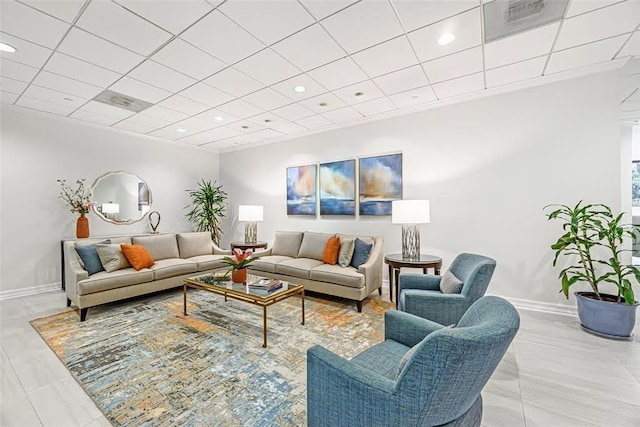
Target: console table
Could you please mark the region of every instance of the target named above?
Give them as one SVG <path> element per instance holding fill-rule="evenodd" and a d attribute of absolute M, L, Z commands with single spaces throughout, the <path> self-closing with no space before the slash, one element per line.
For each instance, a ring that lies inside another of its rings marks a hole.
<path fill-rule="evenodd" d="M 428 268 L 433 268 L 436 275 L 439 275 L 442 264 L 442 259 L 436 256 L 421 254 L 419 259 L 403 259 L 402 254 L 390 254 L 385 256 L 384 261 L 389 267 L 389 277 L 390 299 L 393 302 L 393 294 L 394 284 L 395 282 L 396 308 L 398 304 L 399 297 L 398 292 L 398 280 L 401 267 L 414 268 L 422 268 L 425 275 L 427 272 Z"/>

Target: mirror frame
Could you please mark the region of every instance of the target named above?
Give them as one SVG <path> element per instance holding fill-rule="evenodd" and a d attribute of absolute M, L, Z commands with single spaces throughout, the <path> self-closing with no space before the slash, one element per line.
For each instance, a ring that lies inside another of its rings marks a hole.
<path fill-rule="evenodd" d="M 91 187 L 92 201 L 93 211 L 98 217 L 107 222 L 118 225 L 127 225 L 135 223 L 144 219 L 151 210 L 151 208 L 153 201 L 152 191 L 148 183 L 137 175 L 129 172 L 120 170 L 121 171 L 109 171 L 98 177 L 93 183 Z M 148 190 L 149 198 L 149 208 L 139 219 L 118 220 L 112 219 L 105 216 L 97 209 L 98 202 L 94 199 L 95 193 L 95 188 L 99 182 L 110 176 L 120 174 L 124 174 L 136 177 L 141 182 L 145 185 Z"/>

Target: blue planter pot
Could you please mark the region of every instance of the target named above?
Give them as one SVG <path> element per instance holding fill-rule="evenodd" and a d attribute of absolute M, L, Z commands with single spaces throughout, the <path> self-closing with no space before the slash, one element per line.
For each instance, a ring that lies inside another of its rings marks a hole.
<path fill-rule="evenodd" d="M 634 305 L 629 305 L 624 302 L 620 303 L 604 301 L 587 297 L 586 295 L 596 295 L 591 292 L 575 292 L 578 314 L 582 327 L 587 331 L 603 337 L 618 339 L 630 339 L 636 322 L 636 309 L 640 303 L 636 301 Z"/>

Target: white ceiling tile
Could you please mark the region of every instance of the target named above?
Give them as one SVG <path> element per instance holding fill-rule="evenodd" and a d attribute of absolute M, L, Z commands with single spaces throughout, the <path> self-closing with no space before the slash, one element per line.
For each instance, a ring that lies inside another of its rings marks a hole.
<path fill-rule="evenodd" d="M 88 111 L 82 110 L 78 110 L 74 112 L 68 117 L 80 120 L 97 124 L 110 126 L 122 120 L 114 117 Z"/>
<path fill-rule="evenodd" d="M 188 115 L 192 115 L 197 114 L 210 108 L 210 107 L 206 105 L 192 100 L 184 97 L 180 95 L 174 95 L 159 103 L 160 106 L 168 108 Z"/>
<path fill-rule="evenodd" d="M 384 96 L 384 94 L 372 81 L 368 80 L 333 91 L 334 95 L 335 94 L 348 104 L 352 105 L 376 99 Z M 356 95 L 356 93 L 361 93 L 361 95 Z"/>
<path fill-rule="evenodd" d="M 303 118 L 311 116 L 315 114 L 312 110 L 300 104 L 296 103 L 271 111 L 275 114 L 283 118 L 291 121 L 295 121 Z"/>
<path fill-rule="evenodd" d="M 244 97 L 242 99 L 264 110 L 270 110 L 284 106 L 293 102 L 291 99 L 270 88 L 265 88 Z"/>
<path fill-rule="evenodd" d="M 217 59 L 179 38 L 176 38 L 152 56 L 153 60 L 185 74 L 199 80 L 211 75 L 222 69 L 226 66 L 223 62 Z"/>
<path fill-rule="evenodd" d="M 590 11 L 611 5 L 620 1 L 621 0 L 570 0 L 567 12 L 565 13 L 565 17 L 570 17 Z"/>
<path fill-rule="evenodd" d="M 387 1 L 369 0 L 364 0 L 338 13 L 333 15 L 322 21 L 322 25 L 340 44 L 347 52 L 352 53 L 400 35 L 403 31 L 391 5 Z"/>
<path fill-rule="evenodd" d="M 225 126 L 241 119 L 229 113 L 216 109 L 211 109 L 198 114 L 194 117 L 204 120 L 208 121 L 211 125 L 212 128 L 215 127 Z"/>
<path fill-rule="evenodd" d="M 370 77 L 374 77 L 414 65 L 419 62 L 405 35 L 383 43 L 382 43 L 351 56 L 355 61 Z"/>
<path fill-rule="evenodd" d="M 264 129 L 259 131 L 243 135 L 237 138 L 241 140 L 247 142 L 253 142 L 264 141 L 264 140 L 276 138 L 284 136 L 284 134 L 275 130 L 271 129 Z"/>
<path fill-rule="evenodd" d="M 517 63 L 490 70 L 486 72 L 486 81 L 487 87 L 493 87 L 524 80 L 539 77 L 541 76 L 547 59 L 547 55 L 540 57 Z"/>
<path fill-rule="evenodd" d="M 196 133 L 211 129 L 216 125 L 213 120 L 209 120 L 198 117 L 191 117 L 176 123 L 172 126 L 177 126 L 186 130 L 187 132 L 182 133 L 182 136 L 185 136 Z"/>
<path fill-rule="evenodd" d="M 318 95 L 326 92 L 327 90 L 306 74 L 301 74 L 274 85 L 271 87 L 283 95 L 295 101 L 297 101 Z M 297 86 L 303 86 L 306 90 L 303 92 L 296 92 L 293 88 Z"/>
<path fill-rule="evenodd" d="M 204 80 L 205 83 L 213 87 L 238 97 L 240 97 L 260 89 L 265 85 L 250 77 L 233 67 L 229 67 Z"/>
<path fill-rule="evenodd" d="M 218 128 L 210 130 L 205 132 L 206 138 L 207 139 L 212 142 L 236 136 L 241 134 L 242 132 L 238 131 L 238 130 L 227 127 L 221 127 L 223 128 Z M 196 134 L 192 137 L 188 137 L 191 138 L 196 137 Z"/>
<path fill-rule="evenodd" d="M 222 5 L 220 10 L 227 16 L 266 44 L 271 44 L 314 23 L 313 17 L 295 0 L 264 1 L 265 0 L 245 0 L 241 1 L 228 1 Z"/>
<path fill-rule="evenodd" d="M 156 62 L 150 60 L 146 60 L 130 72 L 128 76 L 155 86 L 161 88 L 174 92 L 178 92 L 189 86 L 195 84 L 196 80 Z"/>
<path fill-rule="evenodd" d="M 270 127 L 278 131 L 289 135 L 301 133 L 307 131 L 307 128 L 304 127 L 292 122 L 286 122 L 282 123 L 270 124 Z"/>
<path fill-rule="evenodd" d="M 485 58 L 485 65 L 487 69 L 495 68 L 501 66 L 518 62 L 527 59 L 547 54 L 550 52 L 558 30 L 560 23 L 558 22 L 501 39 L 485 44 L 484 50 Z"/>
<path fill-rule="evenodd" d="M 16 2 L 11 0 L 2 0 L 2 14 L 0 14 L 0 26 L 2 32 L 54 49 L 69 28 L 69 24 L 25 5 Z"/>
<path fill-rule="evenodd" d="M 288 121 L 270 112 L 265 113 L 261 114 L 248 118 L 247 120 L 253 123 L 258 124 L 262 126 L 272 127 L 278 124 L 288 123 Z"/>
<path fill-rule="evenodd" d="M 16 62 L 35 67 L 40 68 L 50 56 L 53 51 L 25 40 L 15 37 L 3 32 L 0 32 L 0 40 L 4 43 L 8 44 L 16 48 L 16 52 L 11 53 L 3 51 L 0 51 L 0 57 L 4 59 L 8 59 Z"/>
<path fill-rule="evenodd" d="M 118 107 L 100 102 L 95 101 L 91 100 L 87 104 L 83 105 L 79 111 L 83 111 L 92 113 L 116 119 L 119 121 L 136 114 L 134 112 Z"/>
<path fill-rule="evenodd" d="M 564 20 L 559 36 L 554 47 L 554 51 L 562 50 L 567 48 L 621 34 L 631 32 L 636 28 L 640 21 L 640 1 L 633 0 L 621 3 Z"/>
<path fill-rule="evenodd" d="M 376 85 L 387 95 L 389 95 L 428 85 L 429 83 L 420 65 L 416 65 L 414 66 L 387 74 L 373 79 Z"/>
<path fill-rule="evenodd" d="M 239 131 L 242 134 L 247 134 L 255 132 L 258 130 L 264 129 L 264 126 L 247 120 L 243 120 L 234 123 L 226 127 Z"/>
<path fill-rule="evenodd" d="M 96 86 L 79 81 L 46 71 L 41 71 L 31 84 L 57 90 L 66 93 L 88 99 L 93 98 L 103 90 L 103 87 Z"/>
<path fill-rule="evenodd" d="M 51 15 L 68 23 L 71 23 L 76 17 L 86 0 L 21 0 L 21 2 L 29 5 L 47 14 Z"/>
<path fill-rule="evenodd" d="M 259 108 L 240 99 L 235 100 L 225 104 L 218 107 L 218 109 L 226 113 L 228 113 L 240 118 L 246 118 L 265 112 Z"/>
<path fill-rule="evenodd" d="M 6 77 L 0 77 L 0 88 L 3 92 L 7 92 L 15 94 L 20 94 L 25 90 L 28 85 L 28 83 Z"/>
<path fill-rule="evenodd" d="M 62 42 L 58 49 L 61 52 L 119 73 L 126 73 L 144 60 L 144 57 L 95 36 L 84 31 L 74 27 L 70 31 Z"/>
<path fill-rule="evenodd" d="M 71 94 L 64 93 L 50 89 L 32 85 L 25 90 L 23 96 L 27 97 L 37 99 L 51 103 L 61 104 L 60 105 L 73 107 L 74 109 L 79 107 L 86 103 L 88 99 L 79 97 Z"/>
<path fill-rule="evenodd" d="M 128 95 L 154 104 L 170 96 L 172 93 L 164 90 L 129 77 L 126 76 L 121 79 L 109 87 L 110 90 L 126 95 Z"/>
<path fill-rule="evenodd" d="M 114 127 L 140 133 L 147 133 L 169 125 L 172 123 L 141 113 L 138 113 L 114 125 Z"/>
<path fill-rule="evenodd" d="M 440 57 L 476 46 L 481 45 L 481 24 L 480 9 L 479 7 L 437 23 L 412 32 L 408 34 L 410 40 L 420 60 L 425 61 Z M 453 33 L 456 38 L 452 43 L 443 46 L 437 45 L 437 40 L 443 33 Z"/>
<path fill-rule="evenodd" d="M 295 75 L 300 74 L 300 70 L 291 64 L 275 52 L 270 49 L 266 49 L 236 64 L 235 67 L 246 74 L 263 83 L 269 85 L 286 79 Z"/>
<path fill-rule="evenodd" d="M 297 124 L 308 129 L 315 129 L 331 125 L 334 123 L 320 115 L 317 115 L 309 117 L 296 121 Z"/>
<path fill-rule="evenodd" d="M 0 103 L 5 104 L 12 104 L 18 99 L 19 95 L 17 94 L 12 93 L 4 91 L 0 91 Z"/>
<path fill-rule="evenodd" d="M 456 53 L 424 63 L 423 66 L 431 83 L 435 83 L 456 78 L 465 75 L 471 74 L 483 70 L 482 53 L 481 47 L 478 47 Z"/>
<path fill-rule="evenodd" d="M 144 114 L 161 120 L 166 121 L 171 123 L 186 119 L 188 115 L 184 113 L 168 108 L 158 105 L 154 105 L 144 110 Z"/>
<path fill-rule="evenodd" d="M 362 118 L 362 114 L 355 110 L 351 106 L 342 108 L 330 111 L 321 115 L 324 117 L 335 123 L 357 119 Z"/>
<path fill-rule="evenodd" d="M 213 9 L 212 5 L 203 0 L 175 1 L 170 0 L 164 1 L 132 0 L 115 0 L 119 3 L 143 17 L 172 33 L 177 34 L 181 32 L 200 18 Z"/>
<path fill-rule="evenodd" d="M 550 74 L 570 69 L 598 63 L 611 60 L 628 36 L 622 36 L 616 37 L 557 52 L 552 53 L 544 74 Z"/>
<path fill-rule="evenodd" d="M 120 78 L 122 75 L 117 73 L 87 62 L 56 52 L 47 63 L 44 69 L 49 71 L 91 84 L 103 87 L 107 87 Z"/>
<path fill-rule="evenodd" d="M 431 86 L 425 86 L 427 87 L 418 88 L 396 94 L 389 96 L 389 99 L 399 108 L 411 107 L 432 102 L 437 100 L 434 92 Z"/>
<path fill-rule="evenodd" d="M 216 10 L 205 17 L 182 34 L 181 38 L 200 48 L 226 63 L 231 64 L 264 48 L 264 44 L 258 40 L 242 28 L 218 11 Z"/>
<path fill-rule="evenodd" d="M 301 101 L 298 103 L 310 109 L 316 113 L 322 113 L 346 106 L 345 102 L 332 93 L 326 93 L 321 95 Z M 325 105 L 319 105 L 321 104 L 327 104 Z"/>
<path fill-rule="evenodd" d="M 618 55 L 617 54 L 616 58 L 620 58 L 628 56 L 633 56 L 640 57 L 640 31 L 635 31 L 632 35 Z"/>
<path fill-rule="evenodd" d="M 6 77 L 25 82 L 29 82 L 35 77 L 38 72 L 38 68 L 36 68 L 22 64 L 6 59 L 2 59 L 2 61 L 0 64 L 0 76 Z"/>
<path fill-rule="evenodd" d="M 177 140 L 185 137 L 191 135 L 198 133 L 200 131 L 189 129 L 181 124 L 183 122 L 178 122 L 163 128 L 158 129 L 148 133 L 148 135 L 161 138 L 172 140 Z M 180 129 L 184 130 L 184 132 L 178 130 Z"/>
<path fill-rule="evenodd" d="M 214 107 L 234 99 L 233 96 L 200 82 L 182 91 L 180 94 L 188 98 L 211 107 Z"/>
<path fill-rule="evenodd" d="M 23 107 L 56 114 L 66 116 L 76 109 L 75 107 L 58 104 L 24 96 L 22 96 L 15 103 L 15 105 Z"/>
<path fill-rule="evenodd" d="M 352 107 L 365 116 L 370 116 L 397 109 L 397 108 L 388 98 L 384 97 L 359 104 Z"/>
<path fill-rule="evenodd" d="M 483 72 L 459 78 L 432 85 L 432 87 L 438 98 L 440 99 L 476 92 L 484 89 L 484 83 Z"/>
<path fill-rule="evenodd" d="M 479 0 L 458 0 L 454 1 L 432 0 L 392 0 L 396 10 L 406 31 L 411 31 L 416 29 L 436 22 L 468 10 L 473 8 L 479 6 Z"/>
<path fill-rule="evenodd" d="M 307 72 L 308 75 L 328 89 L 332 90 L 347 86 L 368 79 L 367 75 L 360 69 L 350 57 L 347 57 Z"/>
<path fill-rule="evenodd" d="M 300 1 L 318 21 L 354 3 L 359 0 L 300 0 Z"/>
<path fill-rule="evenodd" d="M 340 47 L 328 34 L 320 25 L 316 24 L 299 32 L 272 46 L 273 49 L 286 59 L 304 71 L 312 69 L 345 56 L 345 52 Z"/>

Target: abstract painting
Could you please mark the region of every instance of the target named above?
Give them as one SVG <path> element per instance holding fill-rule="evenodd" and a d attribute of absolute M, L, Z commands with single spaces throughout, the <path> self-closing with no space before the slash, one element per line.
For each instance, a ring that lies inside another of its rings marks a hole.
<path fill-rule="evenodd" d="M 320 215 L 355 215 L 355 159 L 320 164 Z"/>
<path fill-rule="evenodd" d="M 287 215 L 316 215 L 316 187 L 317 165 L 307 165 L 287 168 Z"/>
<path fill-rule="evenodd" d="M 359 215 L 373 215 L 377 216 L 386 215 L 391 215 L 391 201 L 402 199 L 402 154 L 400 153 L 359 159 Z"/>

